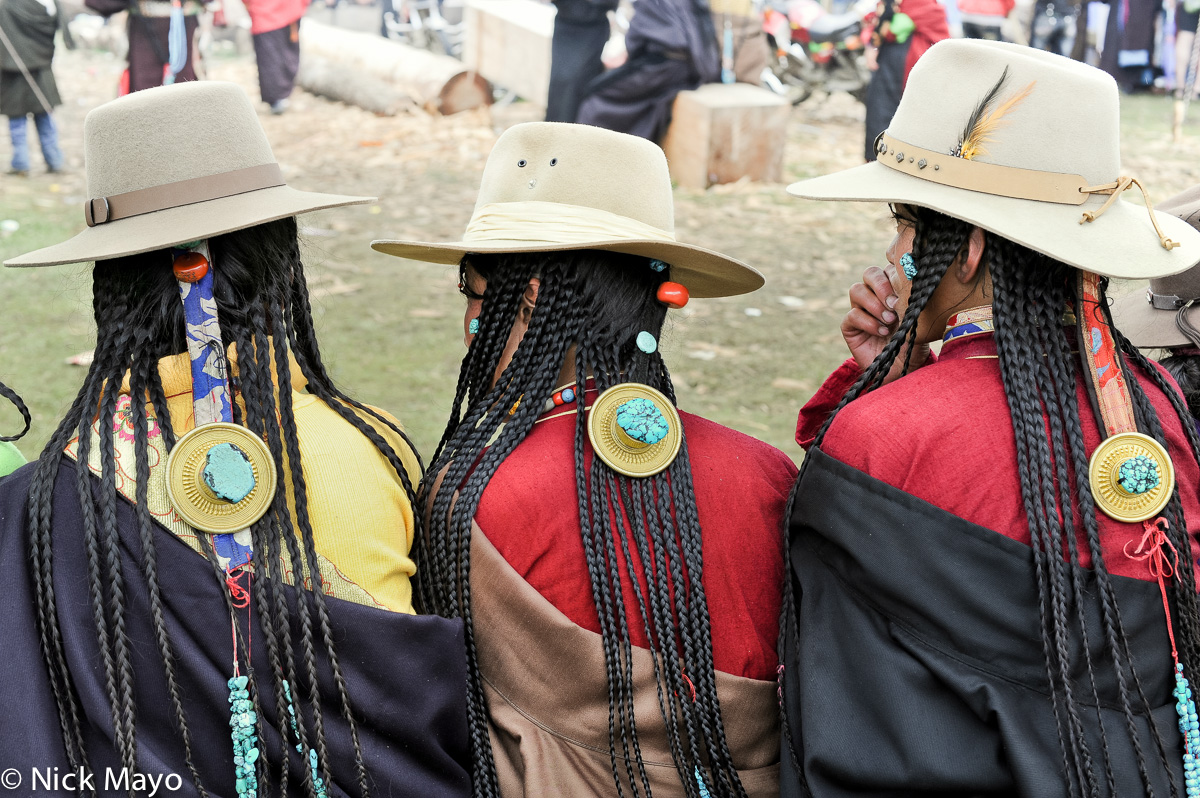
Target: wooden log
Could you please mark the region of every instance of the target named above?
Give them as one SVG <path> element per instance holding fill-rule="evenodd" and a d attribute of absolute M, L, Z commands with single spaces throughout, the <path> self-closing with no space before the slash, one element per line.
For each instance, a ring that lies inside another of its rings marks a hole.
<path fill-rule="evenodd" d="M 545 107 L 548 99 L 552 36 L 555 12 L 553 5 L 532 0 L 466 0 L 466 34 L 463 51 L 463 61 L 490 81 L 537 105 Z"/>
<path fill-rule="evenodd" d="M 492 100 L 491 85 L 476 72 L 468 69 L 458 59 L 421 50 L 375 35 L 344 30 L 306 19 L 300 27 L 302 61 L 311 56 L 323 58 L 341 69 L 364 78 L 371 78 L 391 86 L 431 112 L 447 115 L 490 104 Z"/>
<path fill-rule="evenodd" d="M 674 101 L 672 121 L 663 144 L 672 179 L 682 186 L 703 189 L 712 184 L 733 182 L 744 177 L 759 181 L 781 181 L 786 128 L 791 108 L 786 100 L 765 89 L 745 84 L 707 84 L 694 91 L 682 91 Z"/>
<path fill-rule="evenodd" d="M 414 105 L 413 100 L 393 85 L 376 77 L 360 74 L 325 57 L 306 53 L 302 58 L 297 76 L 297 85 L 313 94 L 353 105 L 383 116 L 393 116 Z"/>

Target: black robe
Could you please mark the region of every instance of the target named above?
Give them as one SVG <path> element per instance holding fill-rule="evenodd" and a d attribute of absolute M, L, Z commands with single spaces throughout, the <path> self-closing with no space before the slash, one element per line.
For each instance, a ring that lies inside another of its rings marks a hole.
<path fill-rule="evenodd" d="M 373 796 L 470 796 L 470 756 L 467 736 L 463 629 L 461 621 L 394 613 L 330 597 L 326 598 L 337 651 L 355 716 Z M 0 584 L 4 584 L 4 601 L 0 602 L 0 755 L 0 767 L 17 771 L 26 794 L 76 795 L 72 790 L 31 790 L 33 772 L 69 772 L 58 715 L 41 652 L 28 562 L 27 499 L 34 463 L 0 481 Z M 176 671 L 192 741 L 193 756 L 204 786 L 214 798 L 235 796 L 226 681 L 232 676 L 231 625 L 220 585 L 207 562 L 163 527 L 153 528 L 166 623 L 176 656 Z M 69 668 L 82 715 L 81 725 L 100 795 L 124 792 L 103 789 L 106 773 L 121 774 L 113 743 L 109 706 L 90 607 L 80 505 L 75 490 L 74 463 L 64 458 L 53 494 L 53 564 L 58 618 Z M 141 548 L 132 504 L 118 498 L 117 516 L 127 600 L 126 625 L 132 646 L 139 769 L 150 776 L 179 774 L 183 788 L 173 792 L 160 788 L 159 796 L 196 796 L 187 768 L 149 618 L 147 587 L 140 570 Z M 330 798 L 359 794 L 357 770 L 349 732 L 336 699 L 322 704 L 331 775 Z M 261 691 L 264 733 L 259 746 L 277 770 L 281 740 L 272 687 Z M 254 659 L 261 686 L 271 684 L 265 643 L 255 616 L 251 632 Z M 289 792 L 303 795 L 303 772 L 299 754 L 291 751 Z M 317 656 L 323 696 L 337 696 L 322 645 Z M 90 476 L 97 496 L 99 480 Z"/>
<path fill-rule="evenodd" d="M 797 485 L 789 542 L 798 634 L 788 633 L 785 654 L 785 705 L 793 744 L 783 743 L 783 796 L 1021 796 L 1027 798 L 1060 798 L 1068 793 L 1042 649 L 1032 549 L 1018 542 L 970 523 L 843 464 L 814 448 Z M 1182 796 L 1182 743 L 1173 695 L 1173 666 L 1158 583 L 1111 576 L 1138 674 Z M 1144 794 L 1117 695 L 1115 671 L 1101 644 L 1099 610 L 1090 602 L 1087 612 L 1103 720 L 1119 796 Z M 1156 796 L 1171 794 L 1144 714 L 1136 717 Z M 1099 759 L 1101 749 L 1095 705 L 1081 698 L 1080 714 L 1093 756 Z M 1071 656 L 1078 684 L 1088 684 L 1079 642 Z M 809 793 L 801 787 L 794 760 L 800 760 Z M 1097 764 L 1101 795 L 1107 795 L 1102 768 Z M 1089 572 L 1087 595 L 1096 596 Z"/>
<path fill-rule="evenodd" d="M 678 92 L 719 80 L 721 65 L 716 34 L 707 0 L 639 0 L 625 40 L 628 56 L 626 63 L 594 80 L 579 110 L 577 121 L 660 142 L 669 126 L 673 102 Z"/>
<path fill-rule="evenodd" d="M 59 26 L 59 16 L 48 14 L 46 8 L 37 0 L 0 0 L 0 26 L 10 43 L 15 54 L 0 42 L 0 115 L 15 117 L 45 113 L 61 103 L 59 93 L 51 68 L 55 47 L 55 36 Z M 25 67 L 51 109 L 46 108 L 21 70 L 17 57 Z"/>

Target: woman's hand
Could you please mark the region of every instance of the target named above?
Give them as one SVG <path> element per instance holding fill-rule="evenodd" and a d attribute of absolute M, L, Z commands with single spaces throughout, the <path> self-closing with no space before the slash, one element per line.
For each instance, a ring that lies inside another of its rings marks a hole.
<path fill-rule="evenodd" d="M 905 310 L 905 305 L 888 272 L 877 267 L 870 267 L 864 272 L 862 282 L 854 284 L 849 291 L 851 309 L 843 318 L 841 332 L 854 360 L 864 370 L 878 357 L 893 335 Z M 909 366 L 910 371 L 924 364 L 929 356 L 929 346 L 917 345 L 913 350 Z M 902 351 L 885 380 L 885 384 L 899 377 L 904 367 L 904 355 Z"/>

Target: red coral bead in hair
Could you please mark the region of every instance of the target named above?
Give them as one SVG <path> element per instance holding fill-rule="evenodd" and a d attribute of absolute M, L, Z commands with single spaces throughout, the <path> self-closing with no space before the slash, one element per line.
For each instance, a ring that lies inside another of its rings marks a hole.
<path fill-rule="evenodd" d="M 678 283 L 668 281 L 661 284 L 657 291 L 657 299 L 672 309 L 679 309 L 685 306 L 689 300 L 689 292 L 684 286 Z"/>
<path fill-rule="evenodd" d="M 200 252 L 188 252 L 176 258 L 173 263 L 173 270 L 176 277 L 180 282 L 195 283 L 202 279 L 209 271 L 209 261 Z"/>

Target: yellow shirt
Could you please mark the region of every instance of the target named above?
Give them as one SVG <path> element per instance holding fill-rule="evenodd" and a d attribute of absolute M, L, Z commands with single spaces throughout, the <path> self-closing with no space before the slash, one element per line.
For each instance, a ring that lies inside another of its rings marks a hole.
<path fill-rule="evenodd" d="M 412 509 L 398 475 L 382 453 L 359 431 L 317 396 L 300 392 L 307 383 L 294 359 L 291 363 L 293 410 L 307 495 L 307 507 L 318 554 L 333 564 L 341 576 L 368 593 L 380 607 L 413 614 L 411 581 L 417 567 L 409 556 L 413 540 L 414 522 Z M 182 354 L 160 360 L 159 369 L 173 428 L 179 436 L 194 427 L 189 355 Z M 414 487 L 421 477 L 416 456 L 397 434 L 374 418 L 357 411 L 359 416 L 377 430 L 402 460 Z M 292 484 L 286 470 L 279 489 Z M 294 499 L 289 489 L 287 498 L 295 519 Z M 236 371 L 235 356 L 231 351 L 231 365 Z M 398 425 L 391 415 L 377 411 Z"/>

